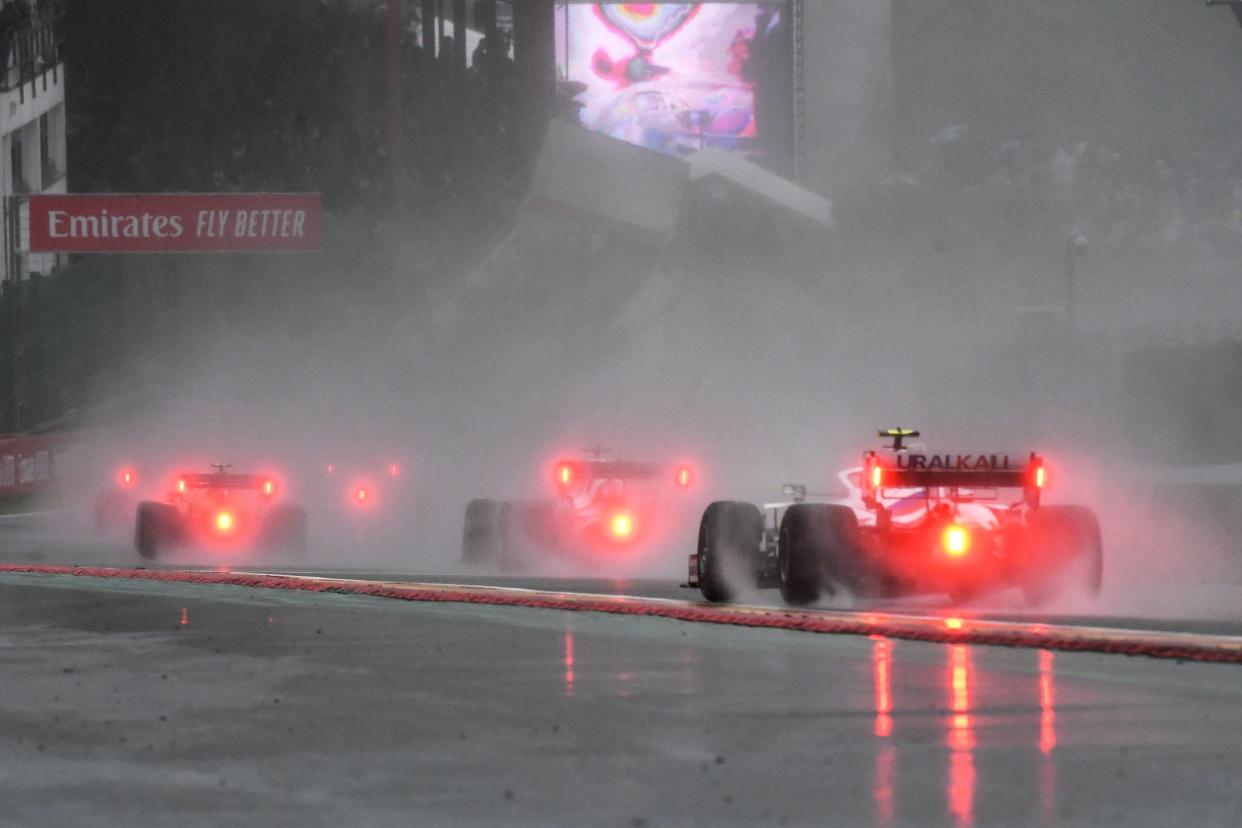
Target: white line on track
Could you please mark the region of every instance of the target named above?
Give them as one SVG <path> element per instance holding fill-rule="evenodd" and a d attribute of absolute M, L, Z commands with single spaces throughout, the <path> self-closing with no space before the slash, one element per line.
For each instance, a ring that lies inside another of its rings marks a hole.
<path fill-rule="evenodd" d="M 38 517 L 53 516 L 62 513 L 58 511 L 34 511 L 36 512 L 19 513 L 15 513 L 0 515 L 0 521 Z"/>

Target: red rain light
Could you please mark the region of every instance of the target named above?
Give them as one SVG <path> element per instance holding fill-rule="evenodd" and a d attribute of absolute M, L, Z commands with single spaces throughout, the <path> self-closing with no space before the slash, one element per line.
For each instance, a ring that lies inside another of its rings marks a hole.
<path fill-rule="evenodd" d="M 1041 465 L 1035 469 L 1035 487 L 1041 489 L 1044 487 L 1046 480 L 1046 475 L 1045 468 Z"/>
<path fill-rule="evenodd" d="M 122 488 L 131 488 L 136 482 L 136 474 L 131 468 L 124 468 L 119 472 L 118 481 Z"/>
<path fill-rule="evenodd" d="M 234 519 L 231 513 L 223 511 L 217 514 L 215 518 L 215 525 L 218 532 L 225 533 L 230 532 L 234 526 Z"/>
<path fill-rule="evenodd" d="M 177 483 L 177 491 L 180 493 L 185 493 L 187 488 L 186 480 L 180 478 Z"/>
<path fill-rule="evenodd" d="M 561 486 L 566 487 L 570 485 L 573 481 L 573 467 L 568 463 L 561 463 L 558 467 L 557 476 L 557 480 Z"/>
<path fill-rule="evenodd" d="M 344 492 L 345 502 L 360 512 L 370 512 L 376 509 L 382 499 L 381 490 L 374 479 L 357 478 L 350 481 Z"/>
<path fill-rule="evenodd" d="M 882 481 L 882 467 L 877 463 L 871 467 L 871 484 L 873 488 L 880 488 Z"/>
<path fill-rule="evenodd" d="M 262 489 L 265 496 L 270 496 L 274 494 L 275 490 L 275 483 L 270 479 L 264 480 Z"/>
<path fill-rule="evenodd" d="M 401 469 L 398 463 L 389 463 L 388 470 L 390 477 L 394 478 L 394 479 L 399 477 L 401 473 Z"/>
<path fill-rule="evenodd" d="M 633 535 L 635 527 L 633 517 L 630 513 L 622 511 L 614 514 L 609 521 L 609 528 L 611 533 L 616 539 L 623 540 L 627 539 Z"/>
<path fill-rule="evenodd" d="M 969 531 L 964 527 L 956 524 L 948 527 L 945 531 L 943 537 L 943 546 L 945 551 L 949 556 L 958 557 L 965 555 L 969 549 L 970 541 Z"/>
<path fill-rule="evenodd" d="M 676 471 L 676 484 L 682 488 L 689 488 L 693 480 L 693 476 L 691 470 L 687 467 L 682 466 Z"/>

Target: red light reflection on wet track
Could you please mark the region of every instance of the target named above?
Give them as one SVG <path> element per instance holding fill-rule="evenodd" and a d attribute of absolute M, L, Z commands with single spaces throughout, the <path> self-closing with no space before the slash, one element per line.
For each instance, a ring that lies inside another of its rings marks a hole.
<path fill-rule="evenodd" d="M 880 738 L 888 737 L 892 732 L 892 727 L 891 654 L 892 642 L 881 636 L 872 636 L 873 646 L 872 651 L 875 717 L 874 734 Z"/>
<path fill-rule="evenodd" d="M 949 649 L 950 659 L 949 681 L 950 703 L 952 714 L 948 737 L 950 752 L 949 776 L 946 793 L 949 811 L 956 826 L 968 826 L 973 824 L 976 777 L 973 752 L 976 743 L 971 714 L 972 706 L 972 673 L 971 650 L 967 645 L 951 645 Z"/>
<path fill-rule="evenodd" d="M 890 744 L 886 744 L 877 753 L 876 760 L 874 794 L 876 823 L 877 828 L 888 828 L 894 824 L 895 804 L 896 758 L 896 748 Z"/>
<path fill-rule="evenodd" d="M 942 719 L 945 746 L 948 750 L 945 800 L 949 822 L 958 828 L 975 825 L 979 778 L 974 754 L 981 738 L 977 729 L 979 687 L 991 683 L 1011 689 L 1010 679 L 979 672 L 974 661 L 981 653 L 970 645 L 949 645 L 946 649 L 947 660 L 938 672 L 937 683 L 943 682 L 948 712 Z M 905 743 L 895 727 L 894 677 L 896 666 L 896 642 L 883 636 L 872 634 L 870 659 L 875 750 L 872 795 L 874 806 L 873 824 L 879 828 L 889 828 L 898 822 L 899 782 L 899 760 Z M 1028 743 L 1039 751 L 1038 777 L 1031 780 L 1031 791 L 1038 790 L 1040 823 L 1054 826 L 1057 821 L 1057 767 L 1054 753 L 1057 746 L 1055 653 L 1043 649 L 1037 653 L 1037 672 L 1033 675 L 1026 699 L 1038 701 L 1038 735 Z M 907 730 L 917 734 L 922 726 L 918 717 L 909 720 Z M 1034 706 L 1026 708 L 1032 725 L 1036 714 Z M 922 667 L 912 663 L 907 670 L 917 673 Z M 1019 729 L 1035 737 L 1035 730 Z M 997 732 L 1010 732 L 1006 727 Z"/>
<path fill-rule="evenodd" d="M 574 648 L 574 635 L 571 627 L 566 627 L 564 635 L 564 672 L 565 696 L 570 697 L 574 696 L 575 675 L 574 668 L 575 661 Z"/>
<path fill-rule="evenodd" d="M 873 733 L 879 739 L 887 739 L 893 733 L 891 671 L 893 642 L 881 636 L 872 636 L 872 666 L 875 716 Z M 895 803 L 896 749 L 891 743 L 882 743 L 878 750 L 875 761 L 875 776 L 873 794 L 875 805 L 875 824 L 881 828 L 888 828 L 894 821 Z"/>
<path fill-rule="evenodd" d="M 1057 743 L 1055 708 L 1055 687 L 1054 652 L 1042 649 L 1039 654 L 1039 675 L 1040 729 L 1039 748 L 1042 754 L 1039 785 L 1041 814 L 1044 824 L 1051 825 L 1056 823 L 1056 802 L 1057 770 L 1053 753 Z"/>
<path fill-rule="evenodd" d="M 1054 661 L 1054 654 L 1047 650 L 1040 650 L 1039 655 L 1040 737 L 1040 752 L 1048 755 L 1056 746 L 1055 705 L 1055 689 L 1053 665 Z"/>

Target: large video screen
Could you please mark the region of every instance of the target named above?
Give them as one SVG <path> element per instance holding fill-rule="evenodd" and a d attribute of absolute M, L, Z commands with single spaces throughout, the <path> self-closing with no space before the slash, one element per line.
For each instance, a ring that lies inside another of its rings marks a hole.
<path fill-rule="evenodd" d="M 702 148 L 714 147 L 737 153 L 784 173 L 792 155 L 792 42 L 787 2 L 783 2 L 621 3 L 560 2 L 557 7 L 557 65 L 564 95 L 571 96 L 582 126 L 622 140 L 668 154 L 684 155 Z"/>

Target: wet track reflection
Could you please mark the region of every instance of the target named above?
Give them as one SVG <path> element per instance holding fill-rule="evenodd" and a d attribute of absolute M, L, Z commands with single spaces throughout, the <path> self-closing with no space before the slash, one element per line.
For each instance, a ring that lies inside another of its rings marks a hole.
<path fill-rule="evenodd" d="M 248 780 L 243 799 L 257 821 L 308 824 L 402 824 L 396 814 L 430 825 L 839 825 L 908 826 L 1227 824 L 1242 806 L 1242 687 L 1237 667 L 1090 654 L 736 628 L 657 619 L 464 604 L 428 605 L 355 596 L 53 576 L 0 575 L 0 617 L 7 638 L 5 775 L 0 775 L 0 795 L 19 824 L 84 824 L 71 798 L 50 805 L 21 781 L 33 754 L 40 779 L 72 774 L 82 789 L 106 789 L 132 824 L 162 824 L 150 802 L 171 809 L 183 794 L 192 798 L 204 824 L 231 821 L 216 780 Z M 117 773 L 116 762 L 141 764 L 142 774 Z M 304 789 L 317 791 L 318 803 L 290 798 Z"/>
<path fill-rule="evenodd" d="M 948 649 L 951 663 L 949 675 L 952 714 L 948 731 L 948 743 L 950 750 L 947 796 L 948 810 L 957 826 L 972 825 L 974 816 L 975 778 L 974 756 L 975 740 L 971 714 L 971 649 L 962 645 L 950 645 Z"/>
<path fill-rule="evenodd" d="M 574 642 L 572 626 L 567 624 L 564 633 L 564 673 L 565 697 L 573 697 L 575 676 L 574 669 Z"/>
<path fill-rule="evenodd" d="M 977 756 L 980 749 L 1004 747 L 1021 749 L 1023 742 L 1040 757 L 1029 787 L 1039 798 L 1031 820 L 1045 826 L 1057 824 L 1057 764 L 1054 753 L 1057 747 L 1055 653 L 1045 650 L 1023 653 L 1024 659 L 1034 661 L 1037 667 L 1028 684 L 1020 674 L 980 672 L 975 664 L 977 648 L 964 645 L 949 645 L 941 648 L 944 658 L 938 684 L 945 714 L 939 717 L 944 751 L 940 765 L 944 774 L 944 815 L 955 828 L 977 825 L 975 802 L 980 782 Z M 878 828 L 917 823 L 920 814 L 898 812 L 902 797 L 899 763 L 903 743 L 909 744 L 902 727 L 910 728 L 909 740 L 922 740 L 919 698 L 897 699 L 894 693 L 894 676 L 900 647 L 919 647 L 880 636 L 870 637 L 873 710 L 874 769 L 872 786 L 874 809 L 872 824 Z M 980 715 L 994 720 L 996 739 L 1005 739 L 1007 734 L 1031 734 L 1032 739 L 1019 738 L 1019 744 L 990 744 L 978 729 Z M 992 703 L 1005 714 L 980 709 L 977 698 L 983 684 L 990 681 L 995 685 Z M 918 681 L 902 684 L 904 690 L 921 694 L 924 686 Z M 921 788 L 927 769 L 924 765 L 910 782 Z M 1031 726 L 1026 726 L 1020 719 L 1029 719 Z"/>
<path fill-rule="evenodd" d="M 1043 824 L 1054 825 L 1056 812 L 1056 785 L 1057 775 L 1056 766 L 1052 755 L 1057 743 L 1056 727 L 1054 653 L 1042 649 L 1039 654 L 1040 730 L 1039 747 L 1041 754 L 1039 786 L 1040 796 L 1040 811 Z"/>

